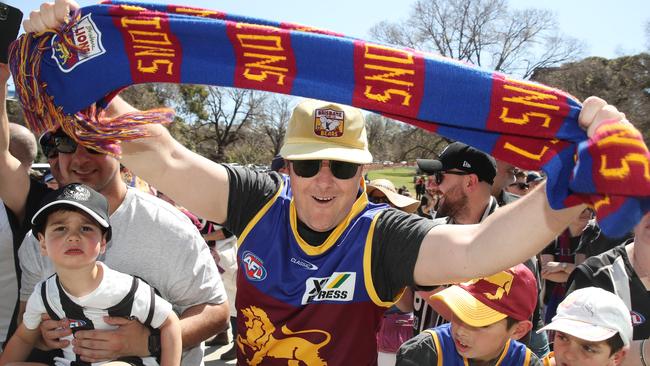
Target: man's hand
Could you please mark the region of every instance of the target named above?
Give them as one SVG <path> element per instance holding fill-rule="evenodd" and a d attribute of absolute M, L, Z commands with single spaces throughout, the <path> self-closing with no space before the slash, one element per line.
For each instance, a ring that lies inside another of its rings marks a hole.
<path fill-rule="evenodd" d="M 69 345 L 69 341 L 60 339 L 73 333 L 69 327 L 69 322 L 66 318 L 58 321 L 53 320 L 46 314 L 42 314 L 41 317 L 42 321 L 39 327 L 41 334 L 43 344 L 38 348 L 45 350 L 58 349 L 66 347 Z"/>
<path fill-rule="evenodd" d="M 48 2 L 42 4 L 39 10 L 35 10 L 31 12 L 28 18 L 23 21 L 23 27 L 26 33 L 37 33 L 56 28 L 68 22 L 70 12 L 79 8 L 79 5 L 73 0 L 56 0 L 54 3 Z"/>
<path fill-rule="evenodd" d="M 79 355 L 83 361 L 90 362 L 97 362 L 115 359 L 126 356 L 131 356 L 144 357 L 149 356 L 148 345 L 148 337 L 150 333 L 149 329 L 136 320 L 130 320 L 119 317 L 105 317 L 104 319 L 108 324 L 118 326 L 118 328 L 113 330 L 89 330 L 79 331 L 75 333 L 75 338 L 72 343 L 74 352 Z"/>
<path fill-rule="evenodd" d="M 5 88 L 5 86 L 9 79 L 11 75 L 10 70 L 7 64 L 0 63 L 0 88 Z"/>
<path fill-rule="evenodd" d="M 554 273 L 561 272 L 565 271 L 562 267 L 562 263 L 558 262 L 548 262 L 543 266 L 541 271 L 541 275 L 544 276 Z"/>
<path fill-rule="evenodd" d="M 610 105 L 604 100 L 598 97 L 592 96 L 584 100 L 578 120 L 580 126 L 586 130 L 589 137 L 592 137 L 597 127 L 604 122 L 612 120 L 616 120 L 624 123 L 629 124 L 624 113 L 618 111 L 616 107 Z"/>

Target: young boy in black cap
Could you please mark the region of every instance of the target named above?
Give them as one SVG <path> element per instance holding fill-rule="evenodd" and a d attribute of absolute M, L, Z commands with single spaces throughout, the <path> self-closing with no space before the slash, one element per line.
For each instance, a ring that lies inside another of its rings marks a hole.
<path fill-rule="evenodd" d="M 160 331 L 161 347 L 160 365 L 179 365 L 182 351 L 180 326 L 179 319 L 173 311 L 171 304 L 156 295 L 151 287 L 138 278 L 112 270 L 102 263 L 97 261 L 97 257 L 106 250 L 106 243 L 111 239 L 111 227 L 109 223 L 108 203 L 104 196 L 83 184 L 71 184 L 46 195 L 41 206 L 32 219 L 32 229 L 39 241 L 42 255 L 49 256 L 55 267 L 56 274 L 37 284 L 28 302 L 22 322 L 0 357 L 0 365 L 15 361 L 25 361 L 40 336 L 41 314 L 47 313 L 53 320 L 67 319 L 73 334 L 67 338 L 70 343 L 62 351 L 62 357 L 55 358 L 55 365 L 69 365 L 73 361 L 83 361 L 73 351 L 75 331 L 91 329 L 113 329 L 103 321 L 103 316 L 120 316 L 133 319 Z M 128 363 L 140 365 L 159 365 L 154 357 L 119 359 Z M 98 366 L 105 362 L 84 363 Z"/>

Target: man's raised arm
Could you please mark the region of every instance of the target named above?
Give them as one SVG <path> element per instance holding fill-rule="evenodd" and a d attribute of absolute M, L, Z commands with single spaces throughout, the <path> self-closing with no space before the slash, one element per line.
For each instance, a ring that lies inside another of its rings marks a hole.
<path fill-rule="evenodd" d="M 151 124 L 146 126 L 149 137 L 122 143 L 122 163 L 134 173 L 172 198 L 181 205 L 200 217 L 219 223 L 224 223 L 227 214 L 229 187 L 227 171 L 224 167 L 189 150 L 173 138 L 165 127 Z M 108 115 L 114 117 L 126 113 L 138 111 L 131 106 L 118 96 L 111 103 L 107 111 Z M 189 184 L 192 188 L 188 189 Z"/>
<path fill-rule="evenodd" d="M 203 218 L 222 224 L 226 219 L 228 200 L 228 177 L 225 168 L 187 149 L 175 140 L 163 126 L 150 125 L 146 127 L 151 137 L 122 144 L 123 164 L 136 174 L 159 189 L 192 212 Z M 39 32 L 57 27 L 69 20 L 70 11 L 80 8 L 74 0 L 57 0 L 53 3 L 43 3 L 38 10 L 32 11 L 22 25 L 26 32 Z M 109 116 L 115 117 L 124 113 L 136 111 L 133 107 L 117 96 L 108 108 Z M 187 188 L 191 181 L 192 189 Z"/>
<path fill-rule="evenodd" d="M 499 271 L 525 261 L 540 251 L 574 220 L 578 217 L 586 205 L 580 205 L 560 210 L 553 210 L 548 203 L 544 184 L 540 186 L 514 203 L 501 208 L 478 225 L 442 225 L 434 227 L 427 235 L 423 241 L 414 270 L 414 281 L 420 285 L 429 285 L 445 283 L 456 283 L 473 278 L 491 275 Z M 600 98 L 590 97 L 584 103 L 578 121 L 591 138 L 598 124 L 610 120 L 617 120 L 628 124 L 623 114 Z"/>
<path fill-rule="evenodd" d="M 11 210 L 22 223 L 24 217 L 26 200 L 30 185 L 29 175 L 27 174 L 29 167 L 23 166 L 21 162 L 9 152 L 10 138 L 10 134 L 9 123 L 6 104 L 7 93 L 7 83 L 10 76 L 8 65 L 4 64 L 0 64 L 0 182 L 0 198 L 4 202 L 5 206 Z"/>

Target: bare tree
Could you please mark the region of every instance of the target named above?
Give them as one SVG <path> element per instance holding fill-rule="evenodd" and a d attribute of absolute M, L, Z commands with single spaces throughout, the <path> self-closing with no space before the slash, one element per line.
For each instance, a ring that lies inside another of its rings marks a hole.
<path fill-rule="evenodd" d="M 214 161 L 225 161 L 227 148 L 241 139 L 242 135 L 261 115 L 263 102 L 266 95 L 252 90 L 203 86 L 197 85 L 182 85 L 180 89 L 180 111 L 185 114 L 185 120 L 191 127 L 197 152 Z"/>
<path fill-rule="evenodd" d="M 394 161 L 411 160 L 418 158 L 436 157 L 438 152 L 449 142 L 440 136 L 419 128 L 413 127 L 376 114 L 369 114 L 366 118 L 366 126 L 369 143 L 369 149 L 372 154 L 375 161 L 380 161 L 389 160 Z"/>
<path fill-rule="evenodd" d="M 262 118 L 257 125 L 257 130 L 261 132 L 270 141 L 272 149 L 272 156 L 278 155 L 282 146 L 287 127 L 295 102 L 296 98 L 280 94 L 273 94 L 268 97 L 266 101 Z"/>
<path fill-rule="evenodd" d="M 413 5 L 410 16 L 404 21 L 392 22 L 384 21 L 377 24 L 370 30 L 371 36 L 380 41 L 437 53 L 441 55 L 499 71 L 518 74 L 527 78 L 535 68 L 550 66 L 574 60 L 582 55 L 583 45 L 576 40 L 559 34 L 555 16 L 551 11 L 537 9 L 509 10 L 507 0 L 418 0 Z"/>

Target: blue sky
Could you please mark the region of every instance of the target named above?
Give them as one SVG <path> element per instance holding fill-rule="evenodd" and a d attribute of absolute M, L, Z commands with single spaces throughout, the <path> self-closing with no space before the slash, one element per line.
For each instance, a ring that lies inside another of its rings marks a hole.
<path fill-rule="evenodd" d="M 202 7 L 238 14 L 283 21 L 289 21 L 328 29 L 360 38 L 368 38 L 368 28 L 382 20 L 396 21 L 407 17 L 412 1 L 408 0 L 225 0 L 174 0 L 161 2 Z M 645 49 L 645 39 L 643 33 L 644 22 L 650 20 L 650 7 L 647 0 L 626 0 L 622 1 L 600 0 L 511 0 L 510 5 L 515 8 L 538 7 L 552 10 L 557 14 L 562 32 L 586 42 L 588 47 L 587 54 L 611 58 L 626 54 L 636 54 Z M 25 16 L 40 5 L 41 1 L 33 0 L 2 0 L 23 10 Z M 78 0 L 82 6 L 96 3 L 98 1 Z"/>

